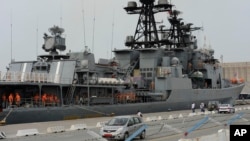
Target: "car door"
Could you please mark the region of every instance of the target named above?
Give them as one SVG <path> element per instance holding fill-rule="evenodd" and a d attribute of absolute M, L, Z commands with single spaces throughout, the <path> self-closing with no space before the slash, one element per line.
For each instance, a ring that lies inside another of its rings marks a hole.
<path fill-rule="evenodd" d="M 142 126 L 141 121 L 139 118 L 140 117 L 133 117 L 134 121 L 135 125 L 134 123 L 135 128 L 135 132 L 136 131 Z"/>
<path fill-rule="evenodd" d="M 135 120 L 131 117 L 130 119 L 129 117 L 128 125 L 128 129 L 129 135 L 133 134 L 135 132 L 136 128 L 134 121 Z"/>

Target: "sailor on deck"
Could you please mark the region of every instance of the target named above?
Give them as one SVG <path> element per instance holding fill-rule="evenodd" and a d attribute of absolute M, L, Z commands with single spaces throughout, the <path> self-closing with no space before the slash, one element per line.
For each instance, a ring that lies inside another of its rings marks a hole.
<path fill-rule="evenodd" d="M 143 117 L 142 113 L 138 110 L 137 113 L 138 116 Z"/>
<path fill-rule="evenodd" d="M 195 103 L 192 103 L 191 107 L 193 114 L 195 111 Z"/>
<path fill-rule="evenodd" d="M 6 94 L 3 94 L 2 97 L 2 108 L 6 108 L 7 104 L 7 101 Z"/>
<path fill-rule="evenodd" d="M 11 92 L 8 98 L 9 102 L 9 106 L 12 106 L 14 98 L 13 99 L 13 94 Z"/>
<path fill-rule="evenodd" d="M 16 106 L 18 106 L 19 107 L 21 102 L 21 98 L 19 93 L 17 91 L 15 95 L 15 100 Z"/>
<path fill-rule="evenodd" d="M 201 112 L 205 112 L 205 107 L 204 103 L 201 103 L 200 106 Z"/>

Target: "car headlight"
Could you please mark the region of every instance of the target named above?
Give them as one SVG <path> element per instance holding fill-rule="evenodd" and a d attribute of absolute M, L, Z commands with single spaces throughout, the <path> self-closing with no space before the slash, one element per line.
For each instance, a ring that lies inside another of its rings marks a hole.
<path fill-rule="evenodd" d="M 121 127 L 117 129 L 116 132 L 117 133 L 122 133 L 120 132 L 124 129 Z"/>

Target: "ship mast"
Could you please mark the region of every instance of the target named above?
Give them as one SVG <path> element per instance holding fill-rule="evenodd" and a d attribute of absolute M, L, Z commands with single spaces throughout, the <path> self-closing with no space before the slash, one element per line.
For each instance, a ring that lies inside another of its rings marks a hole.
<path fill-rule="evenodd" d="M 134 36 L 129 36 L 127 37 L 125 45 L 131 47 L 131 49 L 144 48 L 151 48 L 160 47 L 160 45 L 161 41 L 159 39 L 154 14 L 161 12 L 171 11 L 173 5 L 169 4 L 167 0 L 159 0 L 157 5 L 154 5 L 155 0 L 140 0 L 140 1 L 142 5 L 137 7 L 137 6 L 136 2 L 129 2 L 127 7 L 123 8 L 127 11 L 128 14 L 139 14 L 139 17 L 137 25 Z"/>
<path fill-rule="evenodd" d="M 172 9 L 173 5 L 168 2 L 168 0 L 158 0 L 157 4 L 155 4 L 155 0 L 140 0 L 141 6 L 137 6 L 137 3 L 132 1 L 128 2 L 128 6 L 124 8 L 128 14 L 139 14 L 139 17 L 134 36 L 127 36 L 125 44 L 127 46 L 132 48 L 130 49 L 147 48 L 158 48 L 164 46 L 168 48 L 184 48 L 194 43 L 195 43 L 195 37 L 191 35 L 191 32 L 202 28 L 198 27 L 192 27 L 193 23 L 184 23 L 182 18 L 178 18 L 181 13 L 180 11 Z M 159 29 L 157 29 L 155 18 L 154 14 L 156 14 L 162 12 L 169 13 L 168 20 L 170 24 L 170 29 L 164 29 L 165 25 L 160 25 Z M 158 36 L 161 35 L 161 38 Z"/>
<path fill-rule="evenodd" d="M 202 28 L 200 27 L 192 27 L 193 24 L 191 23 L 184 23 L 182 20 L 184 19 L 177 17 L 183 12 L 181 12 L 177 10 L 174 10 L 170 12 L 170 16 L 169 16 L 168 20 L 171 25 L 170 29 L 169 30 L 169 34 L 166 35 L 168 35 L 167 38 L 173 46 L 173 48 L 177 48 L 186 47 L 189 45 L 194 43 L 195 39 L 194 39 L 195 37 L 191 35 L 192 31 L 199 30 Z M 167 31 L 166 29 L 165 31 Z"/>

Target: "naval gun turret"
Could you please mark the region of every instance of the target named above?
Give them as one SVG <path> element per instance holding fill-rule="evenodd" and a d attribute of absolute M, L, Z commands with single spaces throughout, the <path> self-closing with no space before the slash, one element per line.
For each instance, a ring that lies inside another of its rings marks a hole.
<path fill-rule="evenodd" d="M 46 52 L 50 52 L 51 55 L 56 55 L 59 53 L 56 50 L 64 51 L 66 48 L 65 42 L 65 38 L 62 38 L 61 36 L 64 31 L 64 29 L 57 26 L 55 26 L 50 28 L 49 29 L 50 34 L 51 32 L 51 36 L 48 36 L 45 32 L 44 35 L 44 43 L 42 47 Z"/>

